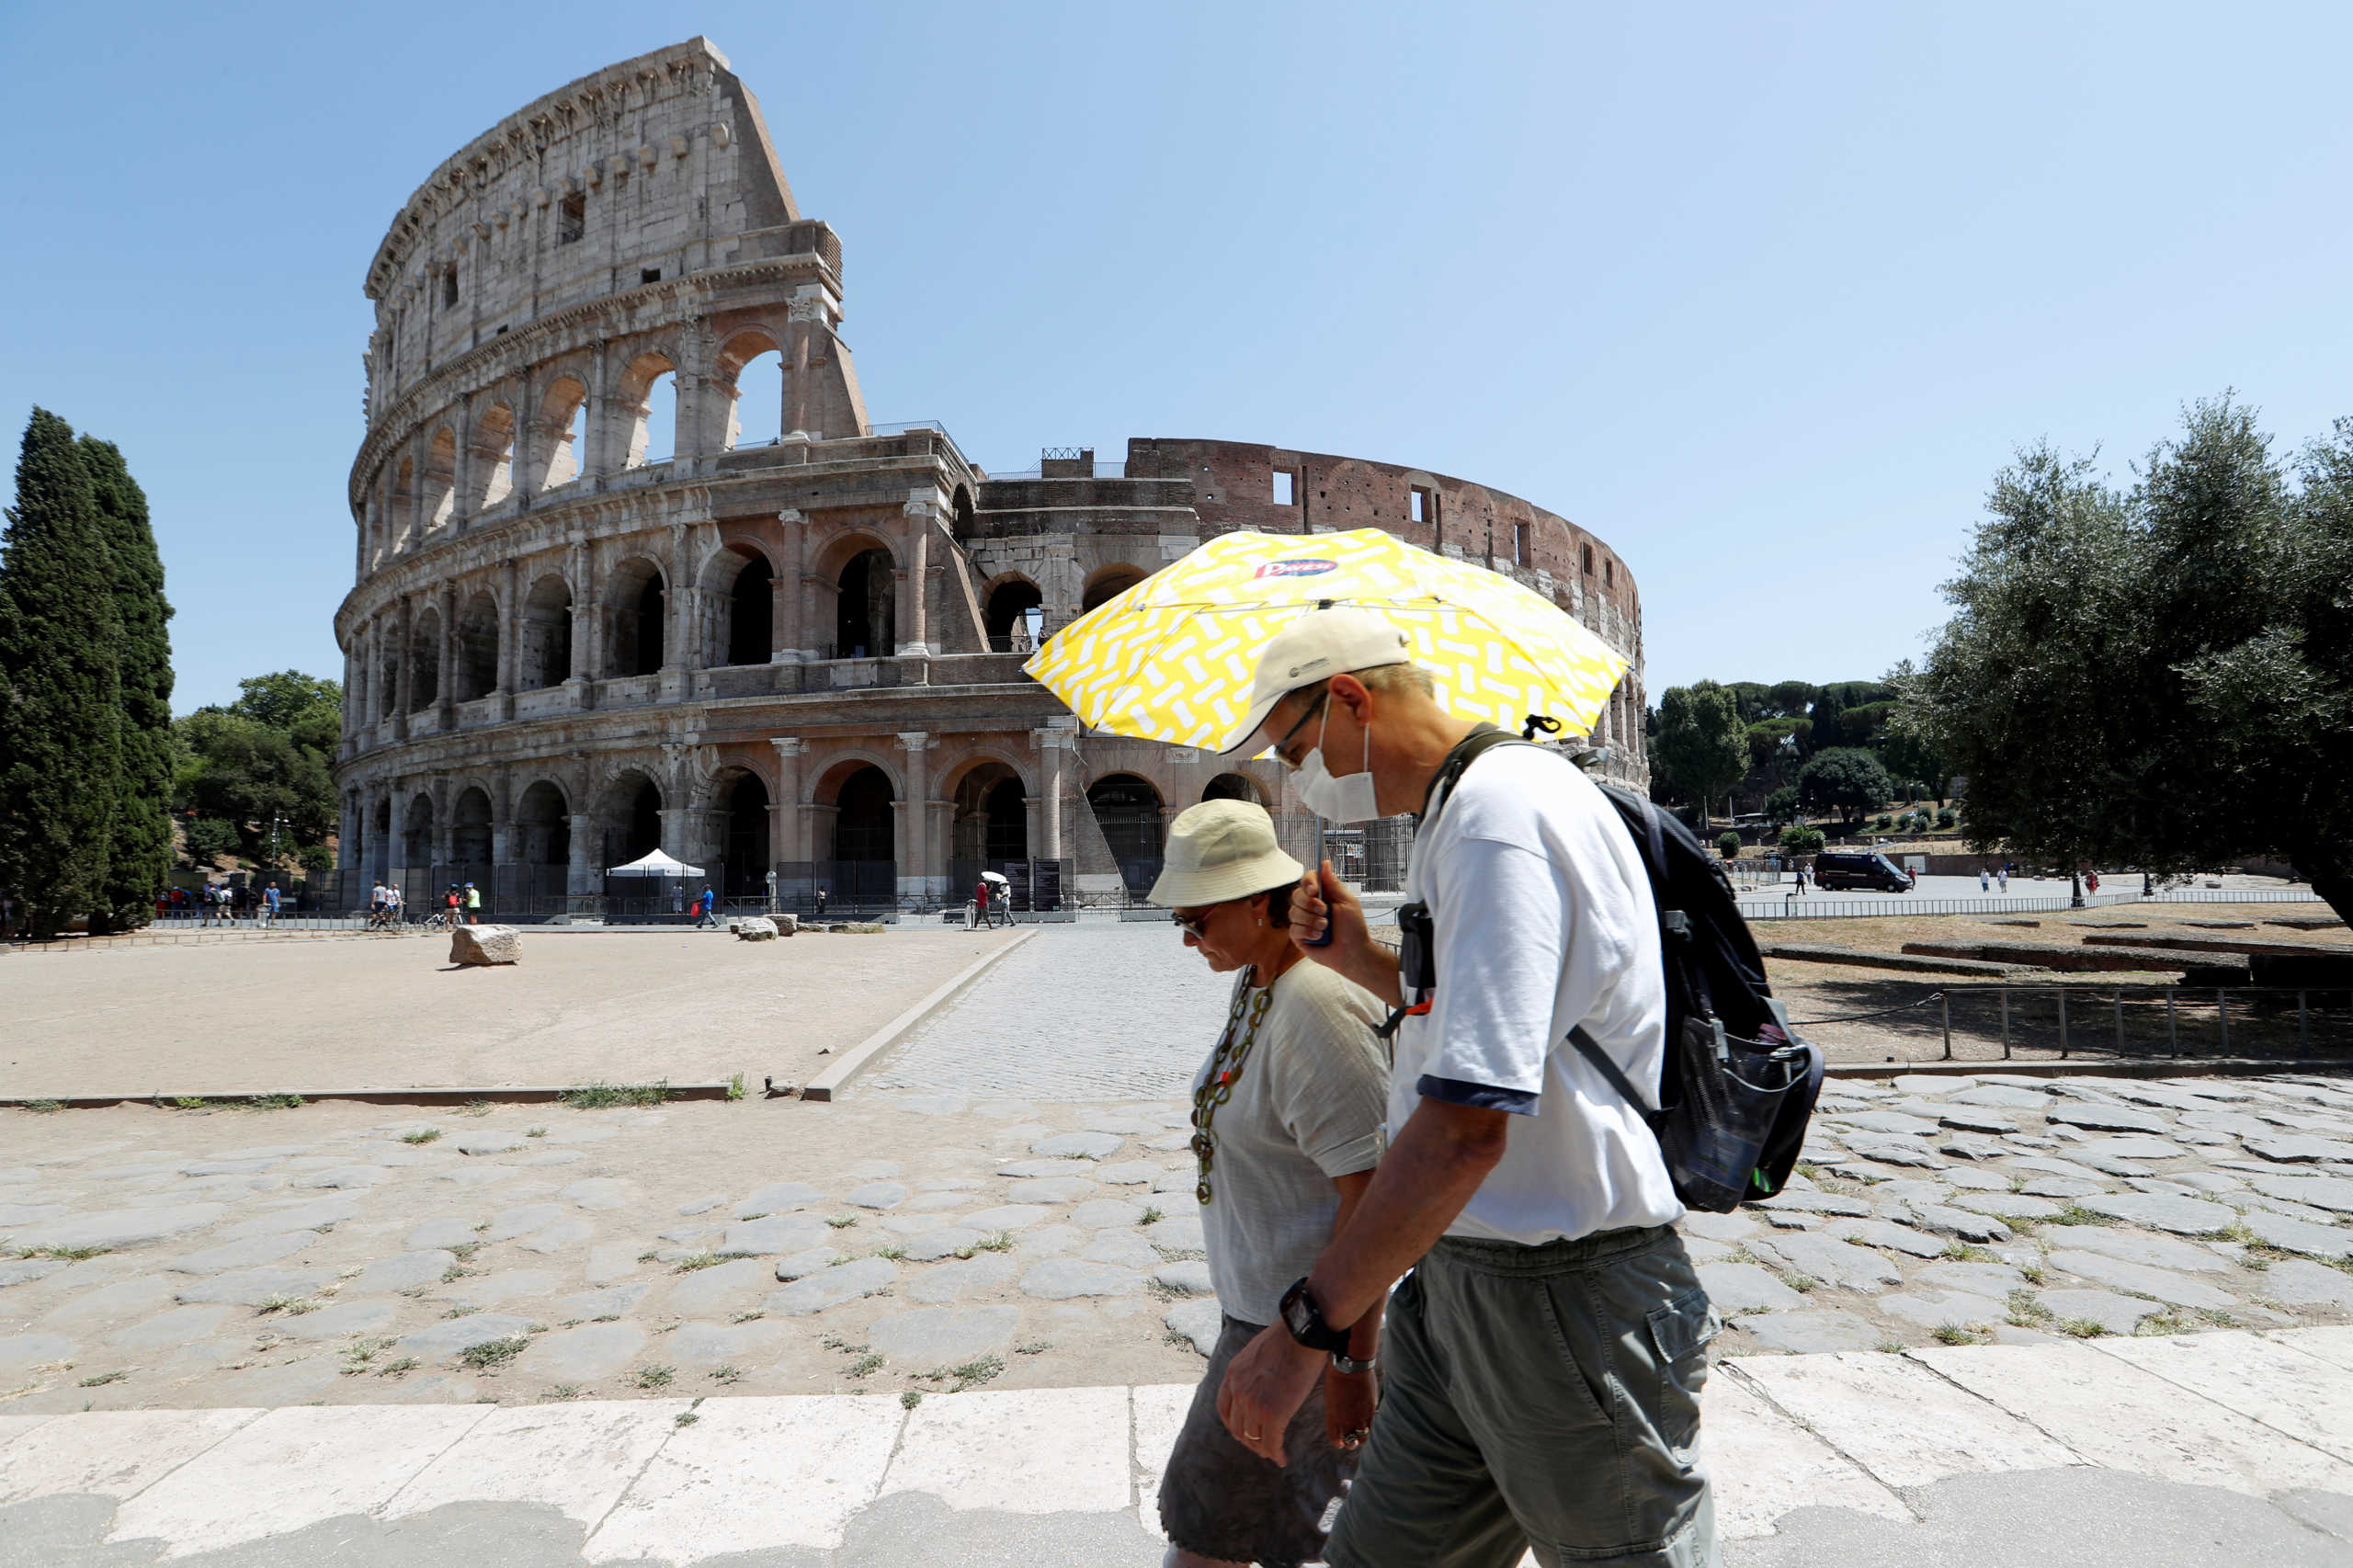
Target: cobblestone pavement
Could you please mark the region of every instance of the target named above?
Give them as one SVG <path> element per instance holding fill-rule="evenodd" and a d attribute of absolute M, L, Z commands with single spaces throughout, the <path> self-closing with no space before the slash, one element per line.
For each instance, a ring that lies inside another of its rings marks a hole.
<path fill-rule="evenodd" d="M 936 1394 L 918 1400 L 721 1396 L 496 1408 L 481 1403 L 0 1415 L 0 1568 L 132 1568 L 164 1560 L 202 1568 L 403 1568 L 458 1562 L 557 1568 L 611 1562 L 745 1568 L 1149 1568 L 1161 1561 L 1155 1490 L 1192 1391 L 1177 1383 Z M 1723 1559 L 1736 1568 L 2012 1567 L 2314 1568 L 2353 1557 L 2353 1331 L 2306 1330 L 1735 1360 L 1717 1366 L 1704 1391 L 1699 1457 L 1710 1469 Z"/>
<path fill-rule="evenodd" d="M 1167 922 L 1089 922 L 1041 928 L 1041 935 L 991 971 L 950 1007 L 870 1070 L 863 1087 L 1064 1100 L 1117 1099 L 1184 1094 L 1222 1023 L 1233 977 L 1214 974 Z"/>
<path fill-rule="evenodd" d="M 1028 1387 L 1190 1378 L 1217 1323 L 1191 1202 L 1185 1108 L 1173 1099 L 1093 1104 L 876 1092 L 833 1106 L 760 1101 L 585 1111 L 552 1106 L 388 1119 L 380 1108 L 328 1104 L 290 1110 L 0 1112 L 0 1414 L 97 1408 L 756 1393 L 917 1392 L 961 1383 Z M 1768 1205 L 1684 1222 L 1701 1276 L 1727 1322 L 1719 1353 L 1813 1352 L 2353 1322 L 2353 1090 L 2328 1078 L 2132 1080 L 1984 1075 L 1834 1083 L 1815 1124 L 1803 1178 Z"/>

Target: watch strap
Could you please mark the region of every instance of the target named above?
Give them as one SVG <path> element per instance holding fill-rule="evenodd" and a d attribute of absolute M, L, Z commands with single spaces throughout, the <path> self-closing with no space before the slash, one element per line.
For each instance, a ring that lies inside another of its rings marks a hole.
<path fill-rule="evenodd" d="M 1302 1277 L 1286 1291 L 1279 1308 L 1286 1328 L 1297 1343 L 1307 1348 L 1329 1353 L 1344 1353 L 1349 1346 L 1348 1329 L 1334 1327 L 1325 1318 L 1308 1288 L 1308 1277 Z"/>

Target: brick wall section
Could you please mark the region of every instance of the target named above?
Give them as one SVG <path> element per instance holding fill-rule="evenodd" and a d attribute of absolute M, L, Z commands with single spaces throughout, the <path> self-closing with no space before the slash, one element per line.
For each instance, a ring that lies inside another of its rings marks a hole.
<path fill-rule="evenodd" d="M 1188 480 L 1204 537 L 1247 528 L 1272 533 L 1303 533 L 1377 526 L 1425 549 L 1479 562 L 1520 579 L 1622 646 L 1639 647 L 1639 597 L 1631 574 L 1605 541 L 1560 517 L 1517 496 L 1456 477 L 1393 464 L 1245 442 L 1139 437 L 1129 441 L 1128 475 Z M 1275 504 L 1275 474 L 1290 473 L 1292 504 Z M 1528 562 L 1516 561 L 1516 526 L 1528 528 Z M 1412 517 L 1415 490 L 1426 492 L 1423 521 Z M 1587 548 L 1592 552 L 1592 572 L 1583 570 Z"/>

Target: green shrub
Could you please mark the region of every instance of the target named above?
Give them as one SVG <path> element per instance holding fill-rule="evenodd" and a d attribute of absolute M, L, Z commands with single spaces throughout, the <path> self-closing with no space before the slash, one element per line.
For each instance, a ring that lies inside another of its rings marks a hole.
<path fill-rule="evenodd" d="M 1738 833 L 1732 831 L 1725 831 L 1717 837 L 1716 845 L 1722 858 L 1729 860 L 1738 858 L 1742 846 L 1742 841 Z"/>
<path fill-rule="evenodd" d="M 1956 826 L 1958 822 L 1958 812 L 1953 807 L 1947 806 L 1939 809 L 1935 815 L 1936 825 L 1941 828 L 1950 828 Z"/>
<path fill-rule="evenodd" d="M 1807 855 L 1820 852 L 1826 842 L 1824 834 L 1818 829 L 1801 824 L 1785 828 L 1780 838 L 1780 846 L 1784 853 L 1794 855 Z"/>

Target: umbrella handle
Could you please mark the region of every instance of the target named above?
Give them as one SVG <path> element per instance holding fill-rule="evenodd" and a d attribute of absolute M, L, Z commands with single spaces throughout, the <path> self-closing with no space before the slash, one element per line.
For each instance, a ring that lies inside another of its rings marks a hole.
<path fill-rule="evenodd" d="M 1304 941 L 1301 945 L 1307 948 L 1329 948 L 1336 935 L 1336 924 L 1327 911 L 1325 928 L 1321 937 Z M 1319 881 L 1322 868 L 1325 862 L 1325 823 L 1319 815 L 1315 850 L 1315 868 Z"/>

